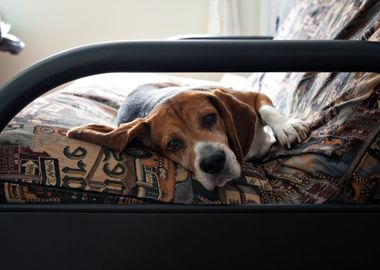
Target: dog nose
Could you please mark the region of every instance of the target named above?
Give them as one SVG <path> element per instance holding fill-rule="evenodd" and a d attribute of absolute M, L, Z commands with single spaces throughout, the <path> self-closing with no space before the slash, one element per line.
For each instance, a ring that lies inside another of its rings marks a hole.
<path fill-rule="evenodd" d="M 207 154 L 201 161 L 200 163 L 200 167 L 203 171 L 207 173 L 214 174 L 219 172 L 223 169 L 225 164 L 226 158 L 225 152 L 221 150 L 217 150 L 219 151 L 212 152 L 211 154 Z"/>

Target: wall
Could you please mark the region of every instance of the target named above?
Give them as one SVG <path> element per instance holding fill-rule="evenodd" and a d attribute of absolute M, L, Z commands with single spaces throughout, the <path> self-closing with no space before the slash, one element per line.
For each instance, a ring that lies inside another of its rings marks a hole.
<path fill-rule="evenodd" d="M 206 34 L 208 25 L 209 1 L 203 0 L 87 0 L 0 0 L 0 11 L 4 20 L 12 25 L 11 33 L 19 37 L 27 44 L 21 55 L 13 56 L 7 53 L 0 53 L 0 84 L 4 83 L 9 78 L 37 61 L 57 52 L 70 48 L 90 43 L 115 40 L 154 39 L 164 39 L 172 36 L 184 34 Z M 241 16 L 241 22 L 242 34 L 257 34 L 259 30 L 258 22 L 259 0 L 242 0 L 238 3 Z M 219 79 L 219 74 L 206 74 L 202 76 L 196 76 L 212 79 Z"/>

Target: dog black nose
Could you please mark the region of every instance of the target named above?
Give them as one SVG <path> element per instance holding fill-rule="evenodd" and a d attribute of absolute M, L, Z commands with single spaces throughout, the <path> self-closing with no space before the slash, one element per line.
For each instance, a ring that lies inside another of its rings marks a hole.
<path fill-rule="evenodd" d="M 214 174 L 220 172 L 224 167 L 226 159 L 225 152 L 221 150 L 219 150 L 208 154 L 204 157 L 203 158 L 200 163 L 200 167 L 203 171 L 207 173 Z"/>

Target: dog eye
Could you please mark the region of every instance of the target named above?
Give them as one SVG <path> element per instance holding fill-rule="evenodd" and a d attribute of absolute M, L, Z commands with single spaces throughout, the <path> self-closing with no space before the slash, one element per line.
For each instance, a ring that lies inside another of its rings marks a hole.
<path fill-rule="evenodd" d="M 174 152 L 178 150 L 183 147 L 183 143 L 180 140 L 176 139 L 172 139 L 174 140 L 170 140 L 167 144 L 167 150 Z"/>
<path fill-rule="evenodd" d="M 202 122 L 203 127 L 207 128 L 211 127 L 216 124 L 217 117 L 216 113 L 210 113 L 203 117 Z"/>

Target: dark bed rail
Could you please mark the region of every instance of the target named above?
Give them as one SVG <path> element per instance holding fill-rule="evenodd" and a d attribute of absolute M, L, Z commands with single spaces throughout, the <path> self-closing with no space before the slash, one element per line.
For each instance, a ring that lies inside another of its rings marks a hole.
<path fill-rule="evenodd" d="M 330 72 L 340 71 L 347 72 L 356 72 L 360 71 L 375 72 L 380 72 L 380 44 L 376 42 L 352 41 L 289 41 L 247 40 L 196 40 L 188 40 L 184 41 L 130 41 L 95 44 L 77 48 L 62 52 L 40 61 L 13 78 L 0 88 L 0 131 L 25 106 L 39 96 L 59 85 L 81 77 L 102 73 L 113 72 L 277 72 L 282 71 L 297 72 L 301 71 Z"/>
<path fill-rule="evenodd" d="M 323 204 L 282 205 L 215 205 L 189 205 L 173 204 L 153 203 L 155 204 L 135 205 L 99 204 L 38 204 L 34 205 L 30 204 L 0 204 L 0 214 L 8 212 L 33 213 L 43 212 L 56 213 L 112 213 L 127 214 L 140 213 L 155 214 L 159 213 L 172 214 L 231 214 L 288 214 L 309 215 L 325 213 L 336 214 L 342 214 L 353 213 L 360 214 L 367 213 L 380 213 L 380 205 L 370 204 L 363 205 Z"/>
<path fill-rule="evenodd" d="M 0 254 L 2 269 L 173 269 L 379 269 L 377 246 L 380 240 L 380 223 L 379 206 L 320 206 L 316 205 L 286 206 L 271 205 L 261 206 L 179 206 L 165 205 L 143 206 L 77 205 L 10 206 L 0 206 L 0 225 L 1 239 Z"/>

